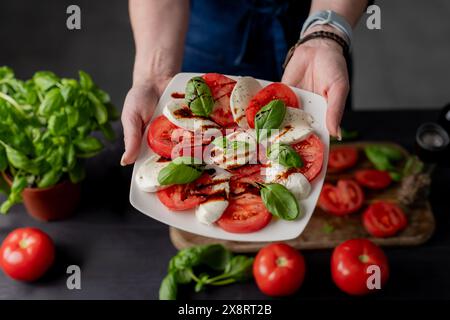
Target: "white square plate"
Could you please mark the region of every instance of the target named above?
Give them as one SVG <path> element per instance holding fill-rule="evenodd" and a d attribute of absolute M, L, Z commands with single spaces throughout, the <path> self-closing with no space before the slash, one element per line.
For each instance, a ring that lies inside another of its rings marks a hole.
<path fill-rule="evenodd" d="M 312 181 L 312 191 L 308 198 L 302 201 L 304 215 L 295 221 L 286 221 L 279 219 L 274 219 L 263 229 L 254 233 L 238 234 L 226 232 L 216 225 L 209 226 L 200 223 L 195 217 L 194 210 L 179 212 L 171 211 L 160 202 L 155 193 L 147 193 L 140 190 L 135 183 L 137 169 L 153 152 L 147 145 L 146 139 L 147 133 L 144 134 L 141 145 L 140 154 L 134 166 L 130 191 L 130 203 L 138 210 L 150 217 L 171 226 L 192 233 L 212 238 L 239 241 L 281 241 L 296 238 L 302 233 L 313 213 L 324 181 L 328 159 L 329 143 L 329 135 L 325 123 L 325 117 L 327 105 L 323 97 L 313 93 L 296 88 L 292 88 L 302 102 L 304 110 L 311 114 L 315 120 L 313 124 L 314 131 L 320 138 L 324 145 L 324 156 L 323 167 L 320 174 Z M 202 75 L 197 73 L 180 73 L 175 76 L 168 85 L 161 97 L 155 110 L 153 118 L 162 114 L 163 107 L 171 98 L 172 92 L 184 92 L 187 81 L 192 77 Z M 258 80 L 262 86 L 266 86 L 272 82 L 263 80 Z M 237 76 L 228 76 L 236 80 Z"/>

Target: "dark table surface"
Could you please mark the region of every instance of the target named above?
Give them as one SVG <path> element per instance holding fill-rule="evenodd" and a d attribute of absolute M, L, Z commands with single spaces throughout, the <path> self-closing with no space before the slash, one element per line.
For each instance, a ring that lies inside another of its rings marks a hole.
<path fill-rule="evenodd" d="M 36 226 L 47 232 L 54 240 L 57 246 L 57 259 L 55 265 L 44 278 L 33 284 L 18 283 L 0 273 L 0 299 L 157 299 L 160 282 L 165 274 L 169 258 L 177 252 L 169 240 L 168 227 L 138 212 L 129 204 L 128 197 L 131 168 L 122 168 L 118 165 L 122 149 L 121 142 L 116 142 L 96 158 L 88 161 L 88 177 L 83 184 L 82 200 L 75 216 L 67 221 L 44 223 L 32 219 L 21 205 L 14 207 L 8 215 L 0 217 L 0 240 L 15 227 Z M 450 188 L 450 170 L 441 168 L 434 175 L 430 199 L 437 222 L 436 233 L 426 244 L 418 247 L 386 248 L 391 267 L 391 277 L 385 289 L 367 299 L 450 299 L 450 207 L 447 202 Z M 437 113 L 433 111 L 393 111 L 389 112 L 358 112 L 347 114 L 344 120 L 344 127 L 359 130 L 364 140 L 390 140 L 401 144 L 411 150 L 415 131 L 420 123 L 436 119 Z M 292 298 L 307 300 L 350 299 L 336 288 L 330 279 L 329 264 L 331 250 L 303 251 L 307 264 L 307 275 L 303 288 Z M 253 282 L 218 288 L 208 289 L 198 295 L 189 290 L 181 293 L 182 299 L 265 299 Z M 66 286 L 66 268 L 73 263 L 81 267 L 81 290 L 68 290 Z"/>

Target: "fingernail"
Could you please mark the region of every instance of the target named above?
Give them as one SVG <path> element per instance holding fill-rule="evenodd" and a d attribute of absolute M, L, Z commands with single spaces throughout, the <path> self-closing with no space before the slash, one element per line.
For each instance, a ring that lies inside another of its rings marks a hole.
<path fill-rule="evenodd" d="M 342 141 L 342 131 L 340 126 L 339 126 L 337 134 L 337 139 L 338 141 Z"/>
<path fill-rule="evenodd" d="M 126 166 L 127 165 L 124 160 L 125 156 L 125 153 L 124 153 L 121 158 L 120 163 L 121 166 Z"/>

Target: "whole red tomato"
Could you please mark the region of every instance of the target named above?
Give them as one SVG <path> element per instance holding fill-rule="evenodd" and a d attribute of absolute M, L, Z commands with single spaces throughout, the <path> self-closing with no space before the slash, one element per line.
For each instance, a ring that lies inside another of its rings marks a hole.
<path fill-rule="evenodd" d="M 284 296 L 292 294 L 297 291 L 303 282 L 305 273 L 305 262 L 303 256 L 296 250 L 287 244 L 281 243 L 275 243 L 267 246 L 261 249 L 256 256 L 253 267 L 253 275 L 260 290 L 264 293 L 270 296 Z"/>
<path fill-rule="evenodd" d="M 28 281 L 34 281 L 41 277 L 48 269 L 52 264 L 54 260 L 54 246 L 53 242 L 49 236 L 41 230 L 34 228 L 20 228 L 11 232 L 4 240 L 0 248 L 0 265 L 4 272 L 12 278 L 17 280 Z"/>
<path fill-rule="evenodd" d="M 366 294 L 372 291 L 377 291 L 374 289 L 369 289 L 367 282 L 368 278 L 374 274 L 374 271 L 368 270 L 368 267 L 372 265 L 378 266 L 380 271 L 380 284 L 382 289 L 385 285 L 389 276 L 389 268 L 388 261 L 382 249 L 367 239 L 354 239 L 346 241 L 335 248 L 331 260 L 331 271 L 333 280 L 338 287 L 343 291 L 352 295 L 361 295 Z"/>

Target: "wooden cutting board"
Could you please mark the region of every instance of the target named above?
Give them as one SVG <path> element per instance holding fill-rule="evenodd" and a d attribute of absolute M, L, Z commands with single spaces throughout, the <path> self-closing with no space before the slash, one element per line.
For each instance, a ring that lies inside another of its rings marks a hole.
<path fill-rule="evenodd" d="M 296 248 L 301 250 L 333 248 L 343 241 L 354 238 L 367 238 L 382 246 L 409 246 L 420 245 L 430 238 L 435 228 L 435 220 L 429 203 L 425 202 L 405 211 L 409 222 L 407 228 L 397 235 L 389 238 L 372 238 L 365 230 L 361 222 L 361 212 L 343 217 L 332 216 L 317 207 L 304 232 L 299 237 L 285 242 Z M 204 237 L 170 227 L 170 239 L 177 250 L 196 245 L 215 243 L 221 243 L 234 252 L 256 252 L 268 243 L 262 242 L 241 242 L 222 240 Z M 366 159 L 362 150 L 366 146 L 372 144 L 378 144 L 381 142 L 358 142 L 342 144 L 358 148 L 360 160 L 357 167 L 340 174 L 330 174 L 326 176 L 326 181 L 334 181 L 340 178 L 351 178 L 356 169 L 371 167 L 370 162 Z M 397 202 L 398 183 L 394 183 L 384 191 L 365 191 L 366 205 L 381 199 Z M 407 156 L 409 155 L 405 149 L 398 145 L 390 143 L 382 143 L 391 145 L 399 149 Z"/>

